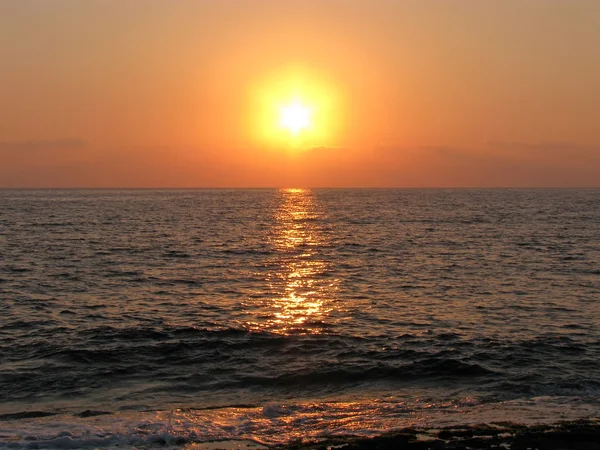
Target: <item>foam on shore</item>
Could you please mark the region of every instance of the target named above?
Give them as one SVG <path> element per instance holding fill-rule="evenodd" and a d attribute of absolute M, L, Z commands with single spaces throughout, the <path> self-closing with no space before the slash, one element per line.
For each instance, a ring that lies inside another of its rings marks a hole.
<path fill-rule="evenodd" d="M 437 429 L 495 423 L 546 424 L 600 417 L 599 400 L 552 397 L 539 397 L 529 399 L 483 404 L 467 401 L 444 404 L 412 404 L 383 400 L 364 402 L 301 403 L 293 404 L 276 403 L 253 407 L 231 407 L 211 409 L 181 409 L 162 411 L 134 411 L 106 414 L 102 412 L 85 411 L 77 414 L 24 414 L 6 415 L 0 422 L 0 448 L 23 449 L 116 448 L 185 447 L 209 450 L 216 448 L 256 448 L 293 442 L 302 443 L 361 437 L 372 437 L 405 429 Z"/>

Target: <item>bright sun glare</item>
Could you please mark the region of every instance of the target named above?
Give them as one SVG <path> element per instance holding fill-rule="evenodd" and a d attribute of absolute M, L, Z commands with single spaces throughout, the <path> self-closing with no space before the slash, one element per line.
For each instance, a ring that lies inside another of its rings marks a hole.
<path fill-rule="evenodd" d="M 258 80 L 249 92 L 246 114 L 249 137 L 255 138 L 257 143 L 274 151 L 292 151 L 325 147 L 335 147 L 340 145 L 341 125 L 345 119 L 338 89 L 319 74 L 307 72 L 301 68 L 296 70 L 282 69 L 271 74 L 266 74 L 263 81 Z"/>
<path fill-rule="evenodd" d="M 295 135 L 299 133 L 302 130 L 308 127 L 310 123 L 310 113 L 309 109 L 299 103 L 294 103 L 280 109 L 280 125 L 285 128 Z"/>

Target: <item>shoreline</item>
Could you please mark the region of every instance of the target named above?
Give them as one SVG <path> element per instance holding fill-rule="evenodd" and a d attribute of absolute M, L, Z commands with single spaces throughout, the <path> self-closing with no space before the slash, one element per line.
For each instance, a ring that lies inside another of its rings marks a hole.
<path fill-rule="evenodd" d="M 488 449 L 495 448 L 514 450 L 538 449 L 555 450 L 567 449 L 580 450 L 600 450 L 600 416 L 596 416 L 578 419 L 535 422 L 492 421 L 479 423 L 466 421 L 444 426 L 428 425 L 415 425 L 379 432 L 373 427 L 371 436 L 354 432 L 350 426 L 347 433 L 324 426 L 318 435 L 312 435 L 304 430 L 297 430 L 290 440 L 270 443 L 260 438 L 260 427 L 237 438 L 210 436 L 192 428 L 180 427 L 172 428 L 171 423 L 141 421 L 128 432 L 96 428 L 98 418 L 113 416 L 103 411 L 87 410 L 72 416 L 83 420 L 87 427 L 70 427 L 60 420 L 62 431 L 54 427 L 54 433 L 28 433 L 25 426 L 19 434 L 10 433 L 5 426 L 23 420 L 30 424 L 41 425 L 52 416 L 35 412 L 0 416 L 0 448 L 81 448 L 85 447 L 122 448 L 153 448 L 195 450 L 381 450 L 389 449 L 412 450 Z M 122 423 L 122 417 L 116 417 L 116 423 Z"/>
<path fill-rule="evenodd" d="M 361 437 L 339 437 L 317 442 L 291 443 L 269 447 L 274 449 L 289 450 L 331 450 L 335 449 L 356 450 L 373 450 L 396 449 L 419 450 L 474 449 L 501 448 L 515 450 L 538 449 L 557 450 L 561 449 L 586 450 L 600 449 L 600 418 L 592 418 L 572 421 L 563 421 L 552 424 L 528 425 L 509 422 L 462 426 L 452 426 L 436 429 L 407 428 L 369 438 Z M 220 447 L 211 447 L 215 450 Z M 222 447 L 224 449 L 233 447 Z"/>

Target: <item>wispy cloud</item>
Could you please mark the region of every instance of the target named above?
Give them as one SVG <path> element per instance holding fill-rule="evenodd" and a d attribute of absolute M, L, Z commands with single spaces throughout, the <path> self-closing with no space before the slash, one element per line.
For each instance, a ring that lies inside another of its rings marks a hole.
<path fill-rule="evenodd" d="M 571 142 L 534 142 L 498 141 L 480 147 L 424 146 L 409 148 L 379 147 L 375 149 L 370 162 L 371 171 L 382 180 L 382 184 L 399 185 L 430 186 L 434 185 L 457 186 L 597 186 L 600 169 L 600 146 Z M 369 165 L 364 165 L 362 170 L 369 170 Z"/>
<path fill-rule="evenodd" d="M 559 141 L 555 141 L 532 143 L 513 141 L 497 141 L 489 143 L 489 148 L 498 153 L 508 156 L 527 156 L 536 158 L 553 159 L 566 158 L 589 159 L 596 160 L 600 159 L 600 145 L 596 146 L 583 145 L 575 142 Z"/>
<path fill-rule="evenodd" d="M 21 151 L 25 152 L 30 151 L 66 149 L 81 149 L 89 147 L 90 143 L 80 138 L 72 137 L 68 137 L 66 138 L 61 138 L 45 140 L 31 140 L 9 141 L 0 141 L 0 151 Z"/>

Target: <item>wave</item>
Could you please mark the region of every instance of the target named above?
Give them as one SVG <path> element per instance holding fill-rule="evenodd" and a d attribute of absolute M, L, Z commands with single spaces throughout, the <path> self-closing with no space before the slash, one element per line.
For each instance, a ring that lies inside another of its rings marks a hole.
<path fill-rule="evenodd" d="M 35 321 L 34 325 L 43 330 L 22 340 L 10 339 L 0 346 L 0 352 L 7 365 L 0 373 L 0 389 L 6 393 L 6 401 L 49 392 L 53 395 L 64 395 L 126 383 L 149 384 L 158 396 L 176 391 L 188 393 L 218 391 L 222 393 L 248 391 L 279 393 L 312 390 L 317 393 L 380 386 L 396 389 L 405 386 L 460 386 L 467 389 L 478 389 L 484 386 L 492 395 L 555 394 L 589 391 L 600 368 L 599 354 L 600 342 L 583 342 L 575 338 L 548 335 L 516 342 L 481 339 L 468 340 L 461 333 L 441 332 L 407 333 L 391 336 L 352 337 L 335 334 L 326 322 L 314 321 L 322 333 L 285 335 L 275 333 L 251 331 L 244 328 L 208 328 L 166 325 L 130 327 L 103 326 L 77 330 L 55 328 Z M 31 329 L 31 321 L 19 321 L 6 325 L 11 332 L 16 328 Z"/>
<path fill-rule="evenodd" d="M 235 383 L 244 386 L 260 385 L 269 386 L 286 386 L 305 387 L 324 384 L 331 385 L 364 382 L 370 383 L 387 380 L 410 380 L 421 379 L 454 380 L 458 379 L 493 375 L 495 372 L 479 365 L 450 359 L 440 359 L 433 358 L 400 366 L 375 365 L 364 367 L 335 367 L 280 375 L 275 377 L 243 377 Z"/>

